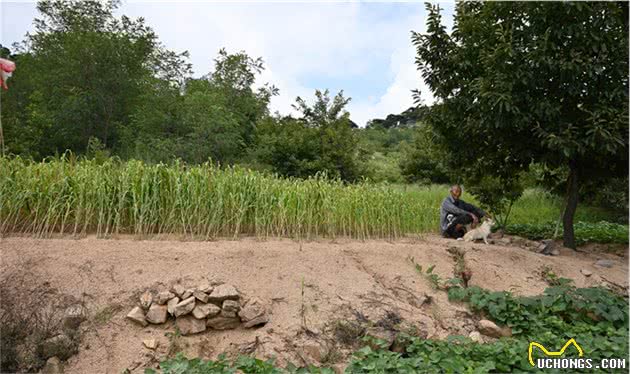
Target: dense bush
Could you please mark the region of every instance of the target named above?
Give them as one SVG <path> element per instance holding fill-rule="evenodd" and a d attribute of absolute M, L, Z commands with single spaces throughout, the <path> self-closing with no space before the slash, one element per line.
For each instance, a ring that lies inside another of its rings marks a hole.
<path fill-rule="evenodd" d="M 589 242 L 602 243 L 613 243 L 628 244 L 628 226 L 604 221 L 594 223 L 584 222 L 577 222 L 574 226 L 576 238 L 576 244 L 581 245 Z M 555 221 L 541 224 L 513 224 L 507 225 L 505 232 L 511 234 L 525 237 L 534 240 L 548 239 L 553 237 L 557 224 Z M 560 227 L 558 235 L 562 236 L 562 228 Z"/>

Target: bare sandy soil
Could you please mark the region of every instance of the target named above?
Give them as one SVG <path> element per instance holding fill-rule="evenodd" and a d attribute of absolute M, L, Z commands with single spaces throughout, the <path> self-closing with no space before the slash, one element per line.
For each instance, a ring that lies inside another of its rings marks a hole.
<path fill-rule="evenodd" d="M 455 261 L 447 249 L 456 246 L 466 251 L 466 264 L 472 272 L 471 284 L 494 290 L 510 290 L 523 295 L 539 294 L 548 286 L 539 273 L 545 265 L 559 276 L 573 279 L 576 286 L 583 287 L 606 283 L 628 288 L 628 262 L 627 247 L 621 255 L 564 251 L 557 257 L 544 256 L 514 245 L 492 245 L 465 243 L 428 235 L 422 239 L 395 241 L 331 241 L 299 242 L 291 240 L 253 240 L 204 242 L 81 239 L 54 239 L 44 240 L 14 237 L 0 239 L 1 273 L 7 274 L 16 269 L 32 272 L 41 283 L 48 282 L 60 292 L 82 300 L 90 312 L 90 319 L 82 324 L 83 336 L 79 352 L 66 363 L 66 373 L 120 373 L 127 368 L 132 372 L 142 372 L 145 366 L 153 366 L 170 351 L 181 349 L 190 356 L 213 358 L 225 351 L 230 358 L 241 352 L 252 353 L 262 358 L 276 357 L 280 365 L 290 361 L 298 365 L 326 359 L 329 365 L 343 366 L 351 349 L 342 347 L 328 356 L 334 344 L 333 328 L 337 320 L 355 320 L 364 316 L 371 321 L 381 320 L 389 312 L 397 313 L 408 327 L 427 337 L 442 338 L 450 334 L 467 335 L 475 329 L 475 321 L 480 317 L 470 314 L 465 305 L 448 302 L 445 292 L 433 289 L 429 281 L 416 272 L 409 258 L 426 268 L 435 264 L 434 272 L 444 279 L 452 278 Z M 202 280 L 219 281 L 232 284 L 247 298 L 257 296 L 267 303 L 271 314 L 270 323 L 258 329 L 222 331 L 209 330 L 195 336 L 171 338 L 166 334 L 175 330 L 173 323 L 142 328 L 124 317 L 137 302 L 138 295 L 147 289 L 164 291 L 177 282 L 187 286 L 197 286 Z M 156 338 L 160 345 L 156 352 L 145 349 L 142 340 Z M 611 259 L 615 264 L 610 268 L 595 266 L 597 259 Z M 312 347 L 326 347 L 323 359 Z"/>

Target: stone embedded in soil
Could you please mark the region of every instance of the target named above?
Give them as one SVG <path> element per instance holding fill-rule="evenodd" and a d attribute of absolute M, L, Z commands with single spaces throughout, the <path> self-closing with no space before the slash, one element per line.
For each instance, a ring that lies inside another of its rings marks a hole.
<path fill-rule="evenodd" d="M 239 296 L 238 292 L 234 286 L 228 285 L 223 284 L 216 287 L 213 291 L 209 296 L 209 301 L 214 302 L 221 302 L 228 299 L 233 300 L 238 300 Z"/>
<path fill-rule="evenodd" d="M 328 350 L 326 346 L 317 342 L 307 342 L 303 344 L 303 349 L 304 353 L 308 355 L 314 359 L 318 362 L 322 362 L 324 358 L 328 355 Z"/>
<path fill-rule="evenodd" d="M 365 335 L 372 338 L 368 343 L 368 344 L 372 349 L 376 350 L 380 349 L 379 345 L 374 342 L 373 339 L 381 340 L 386 342 L 387 350 L 392 345 L 395 339 L 395 332 L 382 328 L 377 327 L 367 328 Z"/>
<path fill-rule="evenodd" d="M 479 343 L 483 342 L 483 340 L 480 332 L 478 331 L 473 331 L 469 334 L 469 338 L 473 341 Z"/>
<path fill-rule="evenodd" d="M 261 300 L 255 297 L 247 302 L 240 310 L 238 314 L 241 320 L 244 324 L 244 328 L 249 328 L 266 324 L 269 320 L 266 310 Z"/>
<path fill-rule="evenodd" d="M 480 320 L 477 327 L 480 333 L 487 336 L 497 338 L 504 337 L 508 337 L 512 335 L 511 330 L 509 327 L 502 328 L 498 326 L 493 322 L 488 320 Z"/>
<path fill-rule="evenodd" d="M 582 269 L 580 270 L 582 274 L 586 277 L 590 277 L 593 273 L 589 270 L 585 269 Z"/>
<path fill-rule="evenodd" d="M 63 366 L 59 358 L 55 357 L 50 357 L 47 361 L 44 367 L 42 368 L 41 373 L 44 374 L 59 374 L 63 373 Z"/>
<path fill-rule="evenodd" d="M 176 296 L 181 298 L 184 293 L 186 290 L 183 286 L 179 284 L 174 284 L 171 290 Z"/>
<path fill-rule="evenodd" d="M 595 265 L 602 266 L 600 267 L 612 268 L 614 264 L 615 263 L 611 260 L 601 259 L 596 262 Z"/>
<path fill-rule="evenodd" d="M 146 291 L 141 295 L 140 300 L 140 304 L 143 309 L 146 310 L 151 306 L 152 302 L 153 299 L 151 293 L 148 291 Z"/>
<path fill-rule="evenodd" d="M 244 323 L 244 328 L 249 328 L 258 326 L 263 325 L 269 322 L 268 314 L 264 314 L 260 316 L 250 320 L 249 321 Z"/>
<path fill-rule="evenodd" d="M 537 251 L 540 253 L 548 255 L 552 254 L 553 249 L 554 251 L 555 244 L 552 240 L 548 239 L 546 240 L 542 240 L 538 246 L 537 247 Z"/>
<path fill-rule="evenodd" d="M 213 329 L 220 330 L 233 329 L 239 326 L 240 322 L 239 318 L 228 318 L 220 316 L 207 319 L 207 326 Z"/>
<path fill-rule="evenodd" d="M 260 299 L 254 297 L 247 302 L 241 309 L 238 314 L 243 322 L 247 322 L 254 319 L 264 315 L 266 311 L 264 306 Z"/>
<path fill-rule="evenodd" d="M 174 293 L 167 291 L 161 291 L 163 292 L 159 292 L 156 298 L 156 303 L 162 305 L 166 304 L 168 301 L 176 297 Z"/>
<path fill-rule="evenodd" d="M 145 317 L 148 322 L 154 324 L 161 324 L 167 321 L 167 314 L 168 310 L 166 305 L 153 304 L 150 308 Z"/>
<path fill-rule="evenodd" d="M 235 313 L 236 313 L 240 310 L 240 306 L 238 302 L 239 301 L 230 300 L 225 300 L 222 305 L 222 310 L 226 312 Z"/>
<path fill-rule="evenodd" d="M 65 360 L 72 356 L 77 350 L 77 344 L 70 339 L 71 338 L 64 334 L 60 334 L 56 336 L 48 339 L 41 343 L 39 349 L 43 358 L 57 357 L 62 360 Z"/>
<path fill-rule="evenodd" d="M 401 354 L 405 354 L 406 350 L 410 343 L 410 341 L 401 337 L 399 334 L 395 339 L 390 348 L 391 352 L 396 352 Z"/>
<path fill-rule="evenodd" d="M 177 304 L 174 309 L 174 313 L 175 317 L 179 317 L 187 314 L 191 312 L 195 307 L 195 297 L 191 296 Z"/>
<path fill-rule="evenodd" d="M 195 318 L 202 319 L 209 317 L 213 317 L 220 313 L 221 309 L 217 306 L 213 304 L 209 304 L 197 303 L 194 309 L 193 309 L 192 313 Z"/>
<path fill-rule="evenodd" d="M 193 292 L 193 296 L 200 301 L 204 303 L 207 303 L 208 301 L 208 295 L 202 291 L 196 290 Z"/>
<path fill-rule="evenodd" d="M 143 345 L 147 348 L 151 350 L 155 350 L 156 349 L 158 345 L 158 341 L 155 339 L 147 339 L 143 340 Z"/>
<path fill-rule="evenodd" d="M 176 325 L 182 335 L 190 335 L 205 331 L 206 329 L 206 320 L 198 319 L 190 315 L 187 315 L 176 318 Z"/>
<path fill-rule="evenodd" d="M 148 322 L 146 321 L 145 316 L 143 310 L 139 307 L 134 307 L 126 317 L 127 318 L 143 326 L 147 326 Z"/>
<path fill-rule="evenodd" d="M 63 327 L 66 331 L 69 330 L 76 330 L 80 325 L 86 318 L 87 312 L 86 308 L 79 304 L 77 304 L 66 308 L 62 323 Z"/>
<path fill-rule="evenodd" d="M 170 315 L 174 316 L 175 307 L 180 301 L 181 300 L 177 297 L 173 297 L 175 298 L 169 300 L 167 304 L 167 310 Z"/>

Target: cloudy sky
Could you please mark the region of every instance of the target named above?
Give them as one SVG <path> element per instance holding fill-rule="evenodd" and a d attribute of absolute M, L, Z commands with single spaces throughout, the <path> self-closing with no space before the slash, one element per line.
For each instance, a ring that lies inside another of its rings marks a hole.
<path fill-rule="evenodd" d="M 212 70 L 213 60 L 222 46 L 230 52 L 244 51 L 253 57 L 262 57 L 266 64 L 266 70 L 256 83 L 270 82 L 280 89 L 280 95 L 272 100 L 271 110 L 289 113 L 297 95 L 312 100 L 315 89 L 328 89 L 334 94 L 340 90 L 353 99 L 348 107 L 352 119 L 362 127 L 367 120 L 401 112 L 413 104 L 410 89 L 421 88 L 425 102 L 432 103 L 432 96 L 424 85 L 414 63 L 415 54 L 410 38 L 410 30 L 421 32 L 425 29 L 426 13 L 421 2 L 390 2 L 274 1 L 221 2 L 201 1 L 176 2 L 172 1 L 123 1 L 118 13 L 134 17 L 144 17 L 146 21 L 157 33 L 167 48 L 177 51 L 189 50 L 195 75 L 200 76 Z M 37 14 L 34 2 L 12 2 L 0 0 L 2 28 L 1 43 L 6 46 L 22 40 L 26 32 L 32 29 L 32 22 Z M 453 9 L 453 3 L 441 3 L 445 20 L 450 27 Z"/>

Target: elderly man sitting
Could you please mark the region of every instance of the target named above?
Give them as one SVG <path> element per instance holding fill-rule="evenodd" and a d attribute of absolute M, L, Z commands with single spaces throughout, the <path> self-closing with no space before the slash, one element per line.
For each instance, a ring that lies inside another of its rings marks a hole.
<path fill-rule="evenodd" d="M 440 232 L 444 237 L 455 238 L 460 238 L 464 236 L 466 232 L 465 225 L 471 224 L 474 228 L 481 218 L 487 214 L 484 211 L 460 199 L 462 188 L 458 185 L 453 185 L 450 189 L 450 195 L 443 200 L 440 210 Z"/>

